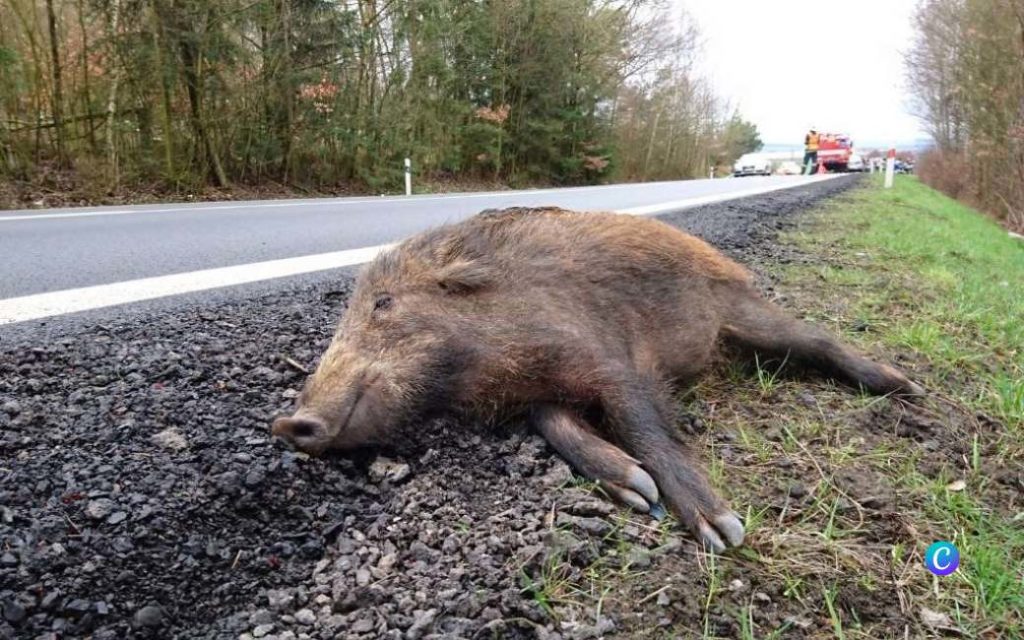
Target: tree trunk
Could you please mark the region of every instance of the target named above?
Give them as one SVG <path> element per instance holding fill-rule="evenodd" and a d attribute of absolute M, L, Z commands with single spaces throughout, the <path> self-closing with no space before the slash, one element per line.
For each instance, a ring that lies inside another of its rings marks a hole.
<path fill-rule="evenodd" d="M 647 180 L 650 163 L 652 159 L 655 141 L 662 110 L 660 107 L 655 115 L 655 118 L 652 126 L 651 133 L 648 143 L 648 147 L 643 170 L 643 178 Z"/>
<path fill-rule="evenodd" d="M 279 56 L 276 66 L 276 72 L 278 76 L 278 97 L 280 101 L 277 123 L 277 133 L 282 152 L 281 167 L 281 173 L 285 183 L 289 182 L 291 171 L 292 129 L 294 102 L 294 95 L 292 79 L 291 42 L 291 0 L 279 0 L 279 23 L 278 27 L 281 31 Z"/>
<path fill-rule="evenodd" d="M 82 102 L 82 113 L 88 113 L 92 112 L 92 102 L 88 63 L 88 51 L 89 41 L 85 21 L 85 11 L 84 0 L 78 0 L 78 9 L 79 27 L 82 39 L 82 51 L 80 59 L 83 85 Z M 85 123 L 90 149 L 94 155 L 98 153 L 94 121 L 88 118 Z"/>
<path fill-rule="evenodd" d="M 52 105 L 58 164 L 62 167 L 67 166 L 67 156 L 62 119 L 63 103 L 63 97 L 57 21 L 52 0 L 46 0 L 46 7 L 52 64 L 51 68 L 53 88 Z"/>
<path fill-rule="evenodd" d="M 119 173 L 115 134 L 114 130 L 117 101 L 117 95 L 120 79 L 120 68 L 117 62 L 115 52 L 115 44 L 117 33 L 119 29 L 120 11 L 120 0 L 112 0 L 108 22 L 108 44 L 110 51 L 108 62 L 110 66 L 111 81 L 106 108 L 107 119 L 106 126 L 106 142 L 108 162 L 111 172 L 110 177 L 114 187 L 118 186 L 119 178 Z"/>
<path fill-rule="evenodd" d="M 36 25 L 30 22 L 18 2 L 10 2 L 9 6 L 21 25 L 24 34 L 29 44 L 32 67 L 32 104 L 35 115 L 36 126 L 33 148 L 33 164 L 38 165 L 41 157 L 42 137 L 43 96 L 41 96 L 44 74 L 40 60 L 42 55 L 39 51 L 39 45 L 36 38 Z M 35 12 L 33 8 L 32 16 L 35 20 Z"/>
<path fill-rule="evenodd" d="M 163 134 L 164 167 L 165 179 L 170 180 L 177 180 L 174 164 L 174 135 L 171 102 L 171 90 L 170 81 L 164 59 L 164 49 L 165 37 L 155 7 L 151 13 L 152 18 L 154 39 L 154 50 L 157 68 L 160 75 L 161 99 L 161 115 Z"/>
<path fill-rule="evenodd" d="M 199 147 L 207 160 L 211 176 L 218 187 L 224 187 L 229 184 L 218 155 L 209 138 L 203 119 L 201 97 L 201 89 L 199 85 L 198 68 L 198 54 L 194 44 L 183 36 L 180 41 L 180 46 L 190 109 L 190 117 Z"/>

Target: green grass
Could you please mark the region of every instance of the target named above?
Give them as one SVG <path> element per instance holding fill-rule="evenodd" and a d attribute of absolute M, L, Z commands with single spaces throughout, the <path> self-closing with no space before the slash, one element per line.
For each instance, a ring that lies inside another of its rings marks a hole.
<path fill-rule="evenodd" d="M 843 630 L 842 620 L 837 611 L 836 600 L 838 589 L 836 585 L 833 585 L 824 591 L 823 598 L 827 608 L 835 636 L 838 640 L 843 640 L 845 637 Z"/>
<path fill-rule="evenodd" d="M 780 381 L 780 376 L 786 364 L 787 360 L 782 360 L 781 363 L 776 362 L 768 363 L 762 363 L 758 356 L 755 360 L 756 375 L 762 398 L 772 395 Z"/>
<path fill-rule="evenodd" d="M 1024 424 L 1024 255 L 1024 242 L 1012 238 L 991 220 L 909 178 L 903 178 L 890 190 L 871 189 L 861 192 L 850 206 L 845 205 L 844 236 L 836 239 L 848 249 L 869 255 L 869 269 L 844 269 L 846 279 L 868 286 L 883 286 L 862 311 L 869 316 L 879 316 L 891 323 L 883 338 L 892 345 L 913 350 L 943 370 L 975 376 L 978 384 L 974 405 L 1000 418 L 1018 435 Z M 913 279 L 913 297 L 898 283 Z M 876 279 L 863 277 L 872 272 Z"/>
<path fill-rule="evenodd" d="M 1010 504 L 990 504 L 992 481 L 985 470 L 1024 467 L 1024 242 L 1013 238 L 989 219 L 909 178 L 900 178 L 891 191 L 874 184 L 829 207 L 822 217 L 829 223 L 816 225 L 798 239 L 803 247 L 815 251 L 827 247 L 854 263 L 843 268 L 803 268 L 835 288 L 846 306 L 843 315 L 867 320 L 868 332 L 847 333 L 846 337 L 867 347 L 880 340 L 922 364 L 915 375 L 924 382 L 937 406 L 952 406 L 996 418 L 997 426 L 965 435 L 968 484 L 966 491 L 947 491 L 947 480 L 930 482 L 904 464 L 894 484 L 910 492 L 928 491 L 931 495 L 921 513 L 911 514 L 959 546 L 962 558 L 960 570 L 948 579 L 936 579 L 931 587 L 938 603 L 967 633 L 997 632 L 997 637 L 1024 638 L 1024 514 Z M 834 622 L 836 638 L 844 634 L 826 591 L 825 603 Z M 807 280 L 812 274 L 790 271 L 786 278 Z M 833 520 L 830 516 L 825 534 L 831 537 Z"/>

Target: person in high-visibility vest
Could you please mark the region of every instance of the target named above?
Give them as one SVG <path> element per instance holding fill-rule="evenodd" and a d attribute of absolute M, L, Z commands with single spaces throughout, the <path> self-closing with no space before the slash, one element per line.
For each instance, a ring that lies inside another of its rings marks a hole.
<path fill-rule="evenodd" d="M 805 152 L 801 174 L 806 174 L 813 173 L 816 168 L 820 137 L 813 126 L 805 137 Z"/>

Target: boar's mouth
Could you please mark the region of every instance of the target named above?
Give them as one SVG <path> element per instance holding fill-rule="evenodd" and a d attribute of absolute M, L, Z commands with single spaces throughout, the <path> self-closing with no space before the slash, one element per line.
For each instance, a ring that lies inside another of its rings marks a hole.
<path fill-rule="evenodd" d="M 340 421 L 337 433 L 343 433 L 349 426 L 353 416 L 360 402 L 365 396 L 365 386 L 360 385 L 356 390 L 347 412 L 343 420 Z"/>

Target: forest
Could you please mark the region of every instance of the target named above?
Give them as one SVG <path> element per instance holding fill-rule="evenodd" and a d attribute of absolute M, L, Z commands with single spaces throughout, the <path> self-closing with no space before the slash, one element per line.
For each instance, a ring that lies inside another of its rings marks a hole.
<path fill-rule="evenodd" d="M 698 177 L 761 145 L 756 129 L 718 97 L 697 70 L 701 53 L 699 27 L 684 13 L 658 0 L 0 0 L 0 190 L 31 192 L 33 187 L 77 191 L 90 201 L 141 190 L 169 194 L 270 184 L 306 192 L 393 192 L 401 187 L 404 157 L 412 158 L 417 184 L 448 181 L 510 185 L 569 185 Z"/>
<path fill-rule="evenodd" d="M 1024 0 L 927 0 L 919 6 L 915 19 L 916 39 L 907 55 L 906 66 L 908 80 L 916 98 L 917 109 L 935 142 L 935 149 L 924 155 L 918 165 L 918 173 L 929 184 L 990 213 L 1013 229 L 1024 232 Z"/>

